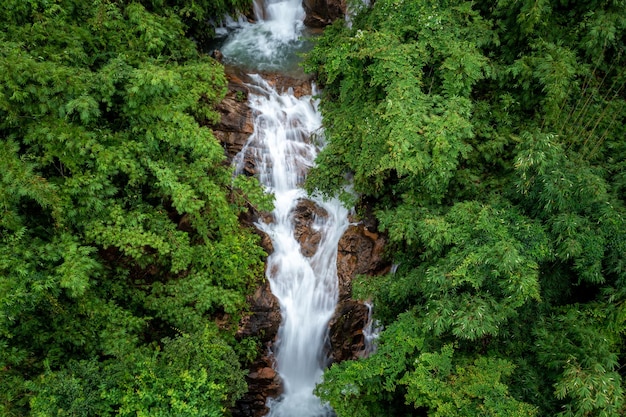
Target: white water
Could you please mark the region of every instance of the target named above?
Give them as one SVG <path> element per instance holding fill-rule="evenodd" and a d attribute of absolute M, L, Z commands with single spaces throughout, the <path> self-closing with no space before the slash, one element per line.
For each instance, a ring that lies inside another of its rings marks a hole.
<path fill-rule="evenodd" d="M 368 310 L 367 321 L 363 329 L 364 341 L 364 349 L 362 353 L 362 357 L 368 357 L 376 351 L 377 347 L 377 341 L 382 330 L 382 326 L 379 321 L 373 318 L 373 305 L 369 300 L 364 303 Z"/>
<path fill-rule="evenodd" d="M 279 93 L 258 75 L 253 74 L 249 104 L 255 114 L 254 131 L 247 144 L 234 161 L 240 172 L 243 167 L 244 155 L 254 154 L 259 179 L 266 189 L 275 196 L 275 208 L 269 219 L 258 221 L 257 227 L 267 233 L 272 240 L 274 251 L 268 258 L 266 272 L 273 293 L 280 302 L 282 319 L 274 352 L 276 368 L 282 379 L 284 391 L 280 398 L 267 400 L 271 417 L 317 417 L 334 415 L 329 406 L 322 404 L 313 393 L 327 363 L 326 345 L 328 334 L 328 323 L 335 310 L 338 297 L 336 262 L 338 241 L 348 226 L 347 211 L 338 200 L 327 201 L 312 199 L 327 215 L 315 217 L 313 227 L 322 234 L 317 250 L 311 257 L 304 256 L 294 234 L 294 210 L 299 201 L 309 198 L 300 186 L 305 178 L 308 168 L 312 166 L 318 150 L 311 137 L 321 138 L 321 116 L 317 109 L 317 102 L 310 96 L 296 98 L 291 92 Z M 289 61 L 301 45 L 300 37 L 304 15 L 300 0 L 266 0 L 264 8 L 258 7 L 258 24 L 241 23 L 239 28 L 222 49 L 225 59 L 231 63 L 240 64 L 253 60 L 255 68 L 264 70 L 269 63 L 280 66 Z"/>
<path fill-rule="evenodd" d="M 311 258 L 304 256 L 294 235 L 293 211 L 299 200 L 307 198 L 306 192 L 299 187 L 309 166 L 313 164 L 318 149 L 308 139 L 321 128 L 321 118 L 311 97 L 306 96 L 299 99 L 290 94 L 279 94 L 257 76 L 259 94 L 250 95 L 250 105 L 257 114 L 254 133 L 248 142 L 258 157 L 257 168 L 260 180 L 275 197 L 275 209 L 269 222 L 260 222 L 256 225 L 269 235 L 273 243 L 274 251 L 267 261 L 267 274 L 273 294 L 278 298 L 281 306 L 282 321 L 275 352 L 276 366 L 284 385 L 284 393 L 281 398 L 270 402 L 270 417 L 310 417 L 330 414 L 330 410 L 313 395 L 313 391 L 322 374 L 326 361 L 324 347 L 330 319 L 335 310 L 338 294 L 336 263 L 338 241 L 348 225 L 347 210 L 337 201 L 314 201 L 329 214 L 315 219 L 313 226 L 323 234 L 317 250 Z M 240 155 L 251 150 L 245 148 Z"/>
<path fill-rule="evenodd" d="M 305 15 L 301 0 L 266 0 L 264 1 L 255 1 L 254 8 L 256 23 L 250 23 L 242 19 L 236 22 L 231 22 L 231 27 L 236 28 L 233 34 L 228 39 L 221 48 L 226 64 L 234 65 L 240 67 L 265 71 L 290 71 L 297 67 L 298 58 L 297 53 L 302 52 L 307 48 L 308 42 L 301 36 L 305 28 L 303 22 Z"/>
<path fill-rule="evenodd" d="M 242 168 L 244 155 L 248 152 L 255 153 L 260 182 L 275 196 L 275 208 L 268 223 L 261 221 L 256 225 L 272 238 L 274 251 L 267 261 L 267 276 L 273 293 L 280 302 L 282 318 L 275 353 L 276 367 L 283 381 L 284 393 L 282 397 L 269 402 L 271 417 L 310 417 L 330 415 L 331 410 L 312 394 L 315 386 L 319 381 L 327 361 L 324 345 L 327 337 L 328 323 L 335 310 L 338 294 L 336 263 L 338 241 L 348 226 L 347 211 L 338 200 L 325 201 L 314 198 L 315 203 L 324 209 L 328 216 L 314 218 L 314 226 L 322 235 L 317 251 L 310 257 L 304 256 L 294 235 L 294 209 L 299 201 L 307 198 L 306 192 L 299 187 L 305 176 L 307 168 L 313 164 L 317 149 L 310 139 L 311 135 L 320 131 L 322 119 L 311 96 L 296 98 L 291 93 L 279 94 L 259 76 L 255 76 L 257 94 L 250 94 L 250 105 L 257 115 L 255 119 L 255 132 L 235 161 Z"/>

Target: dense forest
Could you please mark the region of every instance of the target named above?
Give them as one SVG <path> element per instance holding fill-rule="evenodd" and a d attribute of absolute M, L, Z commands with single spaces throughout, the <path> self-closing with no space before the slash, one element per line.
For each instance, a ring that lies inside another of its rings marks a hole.
<path fill-rule="evenodd" d="M 376 354 L 367 359 L 334 364 L 316 391 L 342 416 L 626 416 L 624 396 L 626 369 L 626 72 L 626 1 L 502 0 L 491 2 L 408 0 L 377 0 L 352 19 L 351 27 L 339 21 L 327 29 L 306 62 L 308 70 L 317 72 L 323 86 L 322 107 L 328 143 L 308 181 L 308 189 L 330 194 L 341 193 L 365 215 L 371 212 L 389 237 L 388 257 L 397 265 L 396 273 L 376 278 L 361 277 L 353 288 L 357 297 L 373 297 L 379 320 L 385 327 Z"/>
<path fill-rule="evenodd" d="M 495 2 L 406 0 L 377 0 L 367 7 L 354 0 L 351 22 L 338 21 L 324 30 L 303 64 L 322 84 L 321 102 L 327 143 L 307 181 L 308 191 L 340 196 L 362 216 L 373 216 L 389 240 L 386 256 L 398 267 L 385 276 L 357 278 L 353 296 L 373 300 L 378 321 L 384 326 L 375 355 L 332 365 L 316 391 L 341 417 L 372 416 L 538 416 L 626 416 L 626 0 L 500 0 Z M 208 128 L 220 118 L 214 108 L 227 92 L 223 67 L 205 54 L 216 17 L 249 10 L 249 0 L 3 0 L 0 4 L 0 402 L 0 416 L 223 416 L 246 389 L 244 368 L 259 349 L 254 339 L 235 338 L 237 323 L 246 310 L 246 297 L 262 278 L 264 256 L 256 235 L 237 220 L 249 207 L 268 209 L 272 203 L 252 177 L 233 177 L 222 147 Z"/>
<path fill-rule="evenodd" d="M 257 351 L 255 340 L 235 340 L 236 323 L 246 309 L 246 296 L 263 275 L 264 253 L 257 243 L 257 236 L 239 226 L 238 215 L 251 204 L 264 208 L 271 204 L 253 179 L 233 178 L 222 148 L 207 126 L 220 116 L 213 108 L 226 93 L 226 79 L 221 65 L 198 51 L 210 36 L 209 18 L 244 8 L 248 1 L 3 0 L 0 4 L 0 288 L 0 416 L 221 416 L 246 389 L 242 365 Z"/>

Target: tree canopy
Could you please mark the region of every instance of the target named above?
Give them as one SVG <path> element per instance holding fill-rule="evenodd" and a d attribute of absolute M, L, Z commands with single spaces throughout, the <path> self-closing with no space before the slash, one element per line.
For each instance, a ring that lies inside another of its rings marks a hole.
<path fill-rule="evenodd" d="M 233 178 L 222 148 L 207 126 L 220 118 L 214 107 L 225 95 L 226 79 L 221 65 L 200 53 L 194 35 L 204 31 L 207 19 L 250 6 L 247 1 L 157 1 L 7 0 L 0 7 L 0 188 L 0 412 L 4 416 L 101 416 L 117 414 L 139 416 L 221 416 L 246 389 L 241 366 L 255 344 L 234 339 L 235 324 L 244 312 L 246 296 L 257 279 L 262 276 L 264 254 L 254 234 L 240 226 L 237 217 L 251 205 L 267 208 L 271 203 L 252 178 Z"/>
<path fill-rule="evenodd" d="M 626 56 L 626 4 L 623 0 L 576 1 L 560 0 L 477 2 L 457 0 L 376 0 L 371 7 L 352 5 L 358 12 L 348 23 L 336 21 L 319 39 L 305 66 L 319 75 L 327 143 L 308 179 L 309 191 L 341 195 L 361 212 L 372 211 L 389 240 L 388 258 L 398 266 L 394 273 L 355 281 L 355 296 L 374 299 L 378 318 L 384 325 L 377 352 L 368 358 L 332 365 L 316 390 L 341 416 L 625 416 L 626 258 Z M 246 389 L 241 365 L 255 350 L 255 341 L 234 338 L 235 325 L 245 309 L 245 298 L 262 272 L 264 254 L 254 234 L 239 225 L 238 217 L 251 205 L 267 209 L 271 203 L 251 177 L 233 177 L 221 147 L 208 127 L 220 117 L 214 108 L 226 92 L 223 68 L 205 54 L 213 22 L 226 13 L 249 9 L 249 0 L 95 0 L 5 0 L 0 4 L 0 364 L 0 414 L 8 416 L 221 416 Z"/>
<path fill-rule="evenodd" d="M 624 398 L 626 309 L 626 145 L 625 136 L 626 106 L 626 4 L 622 1 L 500 1 L 496 2 L 376 0 L 371 7 L 361 7 L 349 26 L 339 21 L 326 30 L 307 59 L 306 68 L 317 73 L 322 86 L 322 108 L 328 144 L 308 179 L 309 191 L 340 195 L 364 211 L 371 208 L 390 241 L 388 256 L 398 267 L 396 273 L 374 278 L 361 277 L 355 285 L 355 296 L 373 297 L 379 319 L 385 326 L 377 353 L 366 359 L 333 365 L 317 390 L 342 416 L 418 415 L 431 416 L 620 416 L 626 414 Z"/>

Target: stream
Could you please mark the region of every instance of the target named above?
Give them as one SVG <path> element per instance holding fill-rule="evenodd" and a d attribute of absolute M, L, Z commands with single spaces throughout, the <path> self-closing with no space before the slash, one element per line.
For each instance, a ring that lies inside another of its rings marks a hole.
<path fill-rule="evenodd" d="M 333 411 L 312 393 L 327 364 L 328 324 L 334 312 L 338 298 L 337 269 L 336 265 L 338 241 L 348 226 L 348 211 L 336 200 L 324 200 L 307 196 L 301 186 L 323 142 L 321 115 L 317 108 L 317 101 L 312 95 L 297 97 L 290 91 L 278 92 L 261 75 L 251 74 L 249 105 L 254 114 L 254 132 L 234 161 L 239 172 L 243 169 L 244 155 L 251 152 L 255 157 L 258 178 L 267 191 L 275 196 L 275 210 L 255 225 L 271 238 L 274 250 L 267 260 L 266 274 L 272 291 L 280 303 L 282 321 L 274 348 L 275 367 L 283 382 L 283 395 L 268 400 L 269 417 L 312 417 L 333 416 Z M 308 42 L 303 37 L 304 32 L 302 0 L 267 0 L 256 4 L 256 23 L 232 22 L 232 31 L 221 49 L 226 64 L 236 66 L 250 72 L 278 71 L 289 74 L 297 72 L 298 53 L 309 48 Z M 304 253 L 296 236 L 294 209 L 305 200 L 314 206 L 313 230 L 319 240 L 314 253 Z"/>

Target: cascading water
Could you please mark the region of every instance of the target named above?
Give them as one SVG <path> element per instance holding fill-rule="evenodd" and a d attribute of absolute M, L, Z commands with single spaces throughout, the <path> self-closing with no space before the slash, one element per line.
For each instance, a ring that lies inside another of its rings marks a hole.
<path fill-rule="evenodd" d="M 233 23 L 235 30 L 221 48 L 226 64 L 237 66 L 241 68 L 263 71 L 279 71 L 285 73 L 298 72 L 298 53 L 306 50 L 311 45 L 302 35 L 305 28 L 303 22 L 305 15 L 301 0 L 265 0 L 264 2 L 256 1 L 254 8 L 256 23 L 250 23 L 244 20 Z"/>
<path fill-rule="evenodd" d="M 312 393 L 322 374 L 326 359 L 324 349 L 328 323 L 334 311 L 338 296 L 336 262 L 338 241 L 348 225 L 347 210 L 337 201 L 313 200 L 325 215 L 315 218 L 314 227 L 322 236 L 316 251 L 310 258 L 304 255 L 295 236 L 294 211 L 299 202 L 307 198 L 306 192 L 298 186 L 303 181 L 306 170 L 313 162 L 317 152 L 315 145 L 310 143 L 311 134 L 318 132 L 321 126 L 321 118 L 311 97 L 296 98 L 291 94 L 279 94 L 258 76 L 255 76 L 258 94 L 251 94 L 250 105 L 257 114 L 254 133 L 249 140 L 248 147 L 254 148 L 260 180 L 275 197 L 275 208 L 269 221 L 256 224 L 272 238 L 274 251 L 267 261 L 267 274 L 273 294 L 277 297 L 281 306 L 282 321 L 275 356 L 278 371 L 284 383 L 284 393 L 281 398 L 270 402 L 270 417 L 293 417 L 322 416 L 332 413 Z M 245 148 L 239 156 L 239 164 L 243 165 L 242 156 L 251 149 Z"/>
<path fill-rule="evenodd" d="M 257 226 L 271 237 L 274 251 L 267 260 L 267 274 L 273 294 L 278 298 L 281 307 L 282 321 L 274 354 L 277 370 L 283 381 L 284 391 L 282 397 L 268 401 L 271 417 L 316 417 L 333 415 L 332 410 L 312 394 L 327 362 L 324 346 L 327 338 L 328 323 L 335 310 L 338 297 L 336 262 L 338 241 L 348 226 L 347 211 L 338 200 L 325 201 L 313 198 L 313 204 L 318 206 L 317 213 L 323 213 L 314 218 L 313 227 L 320 235 L 320 241 L 314 254 L 304 255 L 295 235 L 294 210 L 299 203 L 310 198 L 300 186 L 304 180 L 307 170 L 314 162 L 318 149 L 311 139 L 313 134 L 320 138 L 321 118 L 316 102 L 311 96 L 295 97 L 291 92 L 279 93 L 258 75 L 253 74 L 249 104 L 256 115 L 254 131 L 247 144 L 234 161 L 242 169 L 244 155 L 250 152 L 255 155 L 257 173 L 261 182 L 275 197 L 275 208 L 270 219 L 258 221 Z M 267 0 L 256 25 L 243 22 L 221 49 L 228 63 L 264 70 L 287 64 L 303 44 L 300 38 L 304 13 L 300 0 Z"/>
<path fill-rule="evenodd" d="M 362 353 L 362 357 L 368 357 L 376 351 L 377 347 L 376 343 L 382 329 L 382 326 L 379 321 L 373 318 L 373 305 L 369 300 L 364 303 L 368 310 L 367 320 L 363 329 L 364 343 L 364 349 Z"/>

